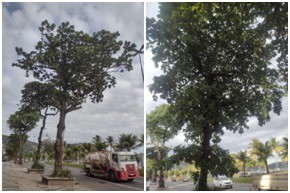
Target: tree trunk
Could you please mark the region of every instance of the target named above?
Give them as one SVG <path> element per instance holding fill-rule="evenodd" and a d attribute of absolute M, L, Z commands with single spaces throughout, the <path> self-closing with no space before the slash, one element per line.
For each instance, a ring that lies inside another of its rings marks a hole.
<path fill-rule="evenodd" d="M 201 165 L 200 178 L 199 178 L 197 190 L 199 191 L 203 191 L 208 190 L 207 184 L 208 166 L 210 159 L 209 161 L 210 149 L 210 145 L 211 133 L 209 130 L 209 126 L 207 125 L 203 127 L 203 133 L 202 150 L 202 154 L 201 158 L 202 160 Z"/>
<path fill-rule="evenodd" d="M 159 173 L 160 171 L 159 175 L 159 179 L 158 183 L 159 183 L 158 187 L 163 187 L 161 188 L 165 187 L 164 181 L 163 166 L 164 165 L 161 165 L 159 169 Z M 160 149 L 158 149 L 158 159 L 161 163 L 163 162 L 162 151 L 161 153 Z"/>
<path fill-rule="evenodd" d="M 19 159 L 18 163 L 21 165 L 23 165 L 23 139 L 20 133 L 19 140 L 20 151 L 19 154 Z"/>
<path fill-rule="evenodd" d="M 39 163 L 41 150 L 42 142 L 42 137 L 43 131 L 45 127 L 46 123 L 46 119 L 47 117 L 45 114 L 43 117 L 42 128 L 41 126 L 40 131 L 38 139 L 38 147 L 36 155 L 35 163 Z"/>
<path fill-rule="evenodd" d="M 278 166 L 277 155 L 278 155 L 275 151 L 275 155 L 276 165 L 276 171 L 278 171 Z"/>
<path fill-rule="evenodd" d="M 60 115 L 59 122 L 57 126 L 57 134 L 54 146 L 55 154 L 55 159 L 53 176 L 59 176 L 62 171 L 62 167 L 63 151 L 63 138 L 65 127 L 65 119 L 66 115 L 65 108 L 64 108 L 60 110 Z"/>
<path fill-rule="evenodd" d="M 246 170 L 245 164 L 244 162 L 243 165 L 243 170 L 245 175 L 245 168 Z"/>
<path fill-rule="evenodd" d="M 153 182 L 157 182 L 157 170 L 154 170 L 153 175 L 152 183 Z"/>
<path fill-rule="evenodd" d="M 266 172 L 269 173 L 267 161 L 267 160 L 266 158 L 264 162 L 266 167 Z"/>

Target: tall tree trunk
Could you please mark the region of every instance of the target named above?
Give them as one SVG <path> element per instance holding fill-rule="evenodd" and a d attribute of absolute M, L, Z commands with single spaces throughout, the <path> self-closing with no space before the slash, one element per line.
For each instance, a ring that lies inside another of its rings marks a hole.
<path fill-rule="evenodd" d="M 246 167 L 245 169 L 245 163 L 243 163 L 243 170 L 245 175 L 245 171 Z"/>
<path fill-rule="evenodd" d="M 277 155 L 278 155 L 275 151 L 275 155 L 276 165 L 276 171 L 278 171 L 278 164 Z"/>
<path fill-rule="evenodd" d="M 203 191 L 208 190 L 207 183 L 208 168 L 210 151 L 210 145 L 211 133 L 208 125 L 207 125 L 203 127 L 203 133 L 202 150 L 202 154 L 201 158 L 203 161 L 201 162 L 201 166 L 200 177 L 198 182 L 198 186 L 197 190 L 199 191 Z"/>
<path fill-rule="evenodd" d="M 55 152 L 55 159 L 53 176 L 60 176 L 58 175 L 62 172 L 62 168 L 63 150 L 63 138 L 65 127 L 65 121 L 66 113 L 65 108 L 62 108 L 60 111 L 60 115 L 59 122 L 57 126 L 57 134 L 54 146 Z"/>
<path fill-rule="evenodd" d="M 18 163 L 21 165 L 23 165 L 23 137 L 21 135 L 23 134 L 20 134 L 19 139 L 20 152 L 19 153 L 19 159 Z"/>
<path fill-rule="evenodd" d="M 157 182 L 157 170 L 154 170 L 153 175 L 152 183 L 153 182 Z"/>
<path fill-rule="evenodd" d="M 159 179 L 158 183 L 159 183 L 158 187 L 165 187 L 164 181 L 163 166 L 163 158 L 162 153 L 159 147 L 158 152 L 158 159 L 162 164 L 159 169 Z"/>
<path fill-rule="evenodd" d="M 43 117 L 42 127 L 40 129 L 38 140 L 38 147 L 36 155 L 35 163 L 39 163 L 41 150 L 42 144 L 42 137 L 43 131 L 45 127 L 46 123 L 46 119 L 47 117 L 45 114 Z"/>
<path fill-rule="evenodd" d="M 266 167 L 266 172 L 269 173 L 267 161 L 267 160 L 266 158 L 264 162 Z"/>

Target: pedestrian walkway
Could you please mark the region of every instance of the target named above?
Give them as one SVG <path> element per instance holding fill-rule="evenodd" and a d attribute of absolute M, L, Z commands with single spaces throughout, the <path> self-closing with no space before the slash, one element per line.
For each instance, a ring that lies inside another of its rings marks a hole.
<path fill-rule="evenodd" d="M 163 188 L 159 188 L 158 186 L 158 182 L 148 182 L 150 183 L 146 182 L 149 184 L 149 191 L 173 191 L 171 188 L 167 187 Z"/>
<path fill-rule="evenodd" d="M 2 162 L 2 191 L 83 191 L 87 190 L 83 187 L 79 185 L 74 185 L 73 187 L 55 186 L 48 186 L 44 184 L 41 182 L 42 178 L 40 174 L 33 174 L 26 172 L 28 171 L 26 167 L 12 163 L 13 162 Z"/>

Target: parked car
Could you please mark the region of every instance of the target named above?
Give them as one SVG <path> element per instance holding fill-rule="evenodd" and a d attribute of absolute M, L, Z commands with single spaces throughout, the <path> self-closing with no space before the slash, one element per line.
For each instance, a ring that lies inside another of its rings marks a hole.
<path fill-rule="evenodd" d="M 217 176 L 219 177 L 215 177 L 213 181 L 213 185 L 216 187 L 225 188 L 232 188 L 233 186 L 233 182 L 226 176 Z"/>
<path fill-rule="evenodd" d="M 241 173 L 239 177 L 245 177 L 249 176 L 249 175 L 246 171 L 245 173 Z"/>

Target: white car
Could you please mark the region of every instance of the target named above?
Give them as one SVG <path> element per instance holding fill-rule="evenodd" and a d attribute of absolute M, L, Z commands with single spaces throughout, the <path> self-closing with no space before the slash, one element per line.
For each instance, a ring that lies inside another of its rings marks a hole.
<path fill-rule="evenodd" d="M 217 176 L 219 177 L 215 177 L 213 181 L 213 185 L 216 187 L 225 188 L 231 188 L 233 187 L 233 183 L 228 177 L 224 176 Z"/>

